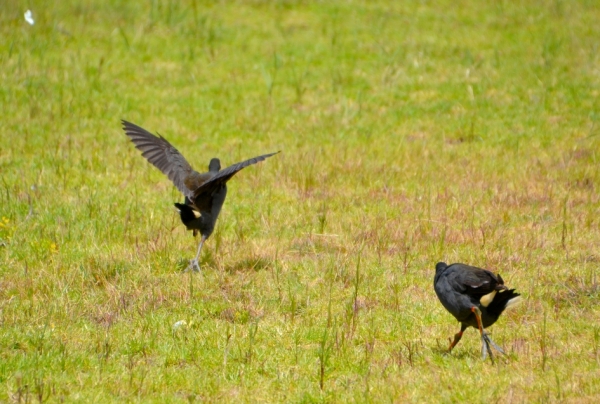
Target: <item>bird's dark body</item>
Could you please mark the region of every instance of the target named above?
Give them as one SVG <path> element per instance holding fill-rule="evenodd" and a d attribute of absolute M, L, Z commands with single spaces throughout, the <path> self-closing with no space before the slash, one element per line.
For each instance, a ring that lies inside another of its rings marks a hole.
<path fill-rule="evenodd" d="M 198 231 L 208 238 L 214 230 L 215 224 L 225 200 L 227 192 L 227 186 L 224 184 L 209 196 L 212 204 L 205 206 L 198 207 L 186 197 L 184 203 L 174 203 L 179 211 L 181 220 L 188 230 L 193 230 L 194 237 Z M 200 215 L 197 214 L 199 209 Z"/>
<path fill-rule="evenodd" d="M 513 289 L 508 289 L 500 275 L 496 275 L 487 270 L 459 263 L 448 265 L 440 261 L 436 266 L 436 272 L 434 278 L 434 289 L 443 306 L 461 323 L 461 329 L 450 342 L 450 352 L 461 339 L 464 331 L 471 326 L 479 330 L 482 341 L 482 351 L 484 360 L 488 353 L 493 363 L 492 346 L 502 354 L 504 351 L 491 340 L 485 329 L 495 323 L 506 308 L 517 302 L 520 295 Z"/>
<path fill-rule="evenodd" d="M 507 289 L 502 278 L 487 270 L 463 264 L 453 264 L 448 266 L 444 263 L 437 263 L 434 280 L 434 288 L 437 295 L 442 304 L 458 321 L 467 326 L 478 327 L 475 315 L 471 309 L 474 305 L 481 310 L 482 327 L 486 328 L 494 324 L 502 313 L 511 299 L 520 296 L 512 289 Z M 481 298 L 494 292 L 498 292 L 493 296 L 493 300 L 486 306 L 481 303 Z"/>
<path fill-rule="evenodd" d="M 192 230 L 195 236 L 199 231 L 202 237 L 196 258 L 193 262 L 197 267 L 197 259 L 203 242 L 213 233 L 217 219 L 219 215 L 227 194 L 227 181 L 243 168 L 261 161 L 278 153 L 274 153 L 258 156 L 222 169 L 218 158 L 211 159 L 208 172 L 202 173 L 195 171 L 179 151 L 161 136 L 156 136 L 136 125 L 123 120 L 123 128 L 126 134 L 146 159 L 164 173 L 184 195 L 184 203 L 174 203 L 180 213 L 181 220 L 188 230 Z"/>

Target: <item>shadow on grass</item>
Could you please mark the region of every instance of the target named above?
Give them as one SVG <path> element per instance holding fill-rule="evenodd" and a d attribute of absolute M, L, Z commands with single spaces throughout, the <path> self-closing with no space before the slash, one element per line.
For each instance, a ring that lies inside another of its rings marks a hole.
<path fill-rule="evenodd" d="M 452 352 L 448 352 L 448 350 L 438 346 L 432 348 L 432 352 L 439 358 L 455 362 L 465 362 L 466 360 L 475 361 L 480 361 L 483 363 L 491 363 L 489 356 L 483 361 L 480 351 L 464 350 L 453 350 Z M 507 352 L 505 355 L 498 352 L 493 352 L 495 364 L 501 363 L 505 364 L 517 359 L 517 355 L 511 352 Z"/>
<path fill-rule="evenodd" d="M 238 261 L 230 266 L 225 267 L 225 272 L 232 273 L 244 271 L 257 271 L 264 270 L 270 268 L 272 264 L 272 260 L 268 258 L 259 256 L 255 256 Z"/>
<path fill-rule="evenodd" d="M 230 274 L 238 272 L 260 271 L 270 268 L 272 264 L 272 259 L 260 256 L 253 256 L 241 260 L 226 266 L 225 265 L 224 271 Z M 201 271 L 207 269 L 214 270 L 218 270 L 218 265 L 211 252 L 207 252 L 202 254 L 200 261 L 200 265 Z M 182 272 L 187 270 L 191 259 L 182 257 L 177 262 L 177 270 Z"/>
<path fill-rule="evenodd" d="M 437 356 L 447 358 L 459 360 L 463 360 L 467 358 L 474 358 L 476 355 L 473 354 L 473 352 L 463 350 L 455 348 L 450 352 L 448 351 L 448 347 L 441 344 L 440 345 L 439 340 L 437 345 L 431 348 L 431 352 Z"/>

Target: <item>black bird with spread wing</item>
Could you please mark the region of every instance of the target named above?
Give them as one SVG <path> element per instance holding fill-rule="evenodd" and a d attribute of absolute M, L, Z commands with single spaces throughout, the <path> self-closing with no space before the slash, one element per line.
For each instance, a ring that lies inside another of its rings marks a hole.
<path fill-rule="evenodd" d="M 493 358 L 490 345 L 503 354 L 505 352 L 491 340 L 485 329 L 495 323 L 504 310 L 518 303 L 521 299 L 514 289 L 508 289 L 500 275 L 496 275 L 487 270 L 458 263 L 449 265 L 440 261 L 436 266 L 434 281 L 434 289 L 443 306 L 461 323 L 461 329 L 450 343 L 449 352 L 459 342 L 465 330 L 470 326 L 477 328 L 480 333 L 482 341 L 482 353 L 484 361 L 488 352 L 493 363 Z"/>
<path fill-rule="evenodd" d="M 198 260 L 203 244 L 213 231 L 227 193 L 226 183 L 238 172 L 249 165 L 255 164 L 280 152 L 258 156 L 242 162 L 234 164 L 222 170 L 219 159 L 215 158 L 211 159 L 207 173 L 200 173 L 194 170 L 180 152 L 161 136 L 156 136 L 135 124 L 122 120 L 123 128 L 126 134 L 146 159 L 164 173 L 174 184 L 185 197 L 184 203 L 174 203 L 179 210 L 181 219 L 188 230 L 192 230 L 194 236 L 200 231 L 201 238 L 195 258 L 191 260 L 189 268 L 195 271 L 200 271 Z"/>

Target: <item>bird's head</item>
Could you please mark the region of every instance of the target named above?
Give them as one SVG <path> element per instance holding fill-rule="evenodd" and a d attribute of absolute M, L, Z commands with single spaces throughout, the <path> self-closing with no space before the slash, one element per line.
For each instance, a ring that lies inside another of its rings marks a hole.
<path fill-rule="evenodd" d="M 441 273 L 448 267 L 446 263 L 444 262 L 438 262 L 436 265 L 436 275 L 440 274 Z"/>
<path fill-rule="evenodd" d="M 220 171 L 221 168 L 220 161 L 218 158 L 212 158 L 211 160 L 208 168 L 210 172 L 216 172 Z"/>

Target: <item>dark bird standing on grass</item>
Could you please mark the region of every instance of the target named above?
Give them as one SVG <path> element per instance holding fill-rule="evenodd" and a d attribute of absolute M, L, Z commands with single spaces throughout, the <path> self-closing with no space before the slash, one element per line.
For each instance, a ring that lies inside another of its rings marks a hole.
<path fill-rule="evenodd" d="M 514 289 L 508 289 L 500 275 L 496 275 L 487 270 L 458 263 L 449 265 L 440 261 L 436 266 L 436 271 L 434 279 L 434 289 L 443 306 L 461 323 L 461 329 L 450 342 L 449 352 L 458 344 L 465 330 L 470 326 L 477 328 L 480 332 L 482 343 L 482 353 L 484 361 L 488 352 L 493 364 L 493 357 L 490 345 L 503 354 L 505 352 L 491 340 L 485 329 L 495 323 L 504 310 L 518 303 L 521 299 Z"/>
<path fill-rule="evenodd" d="M 217 219 L 227 194 L 227 181 L 233 177 L 237 172 L 250 165 L 255 164 L 279 152 L 259 156 L 230 166 L 221 170 L 220 160 L 216 158 L 211 159 L 207 173 L 200 173 L 194 170 L 182 155 L 165 139 L 161 136 L 155 136 L 144 129 L 122 119 L 123 128 L 126 134 L 147 160 L 163 172 L 183 194 L 185 198 L 184 203 L 175 203 L 175 206 L 179 209 L 181 220 L 188 230 L 192 230 L 194 236 L 200 231 L 201 238 L 195 258 L 191 260 L 189 268 L 195 271 L 200 271 L 198 260 L 203 244 L 212 233 Z"/>

